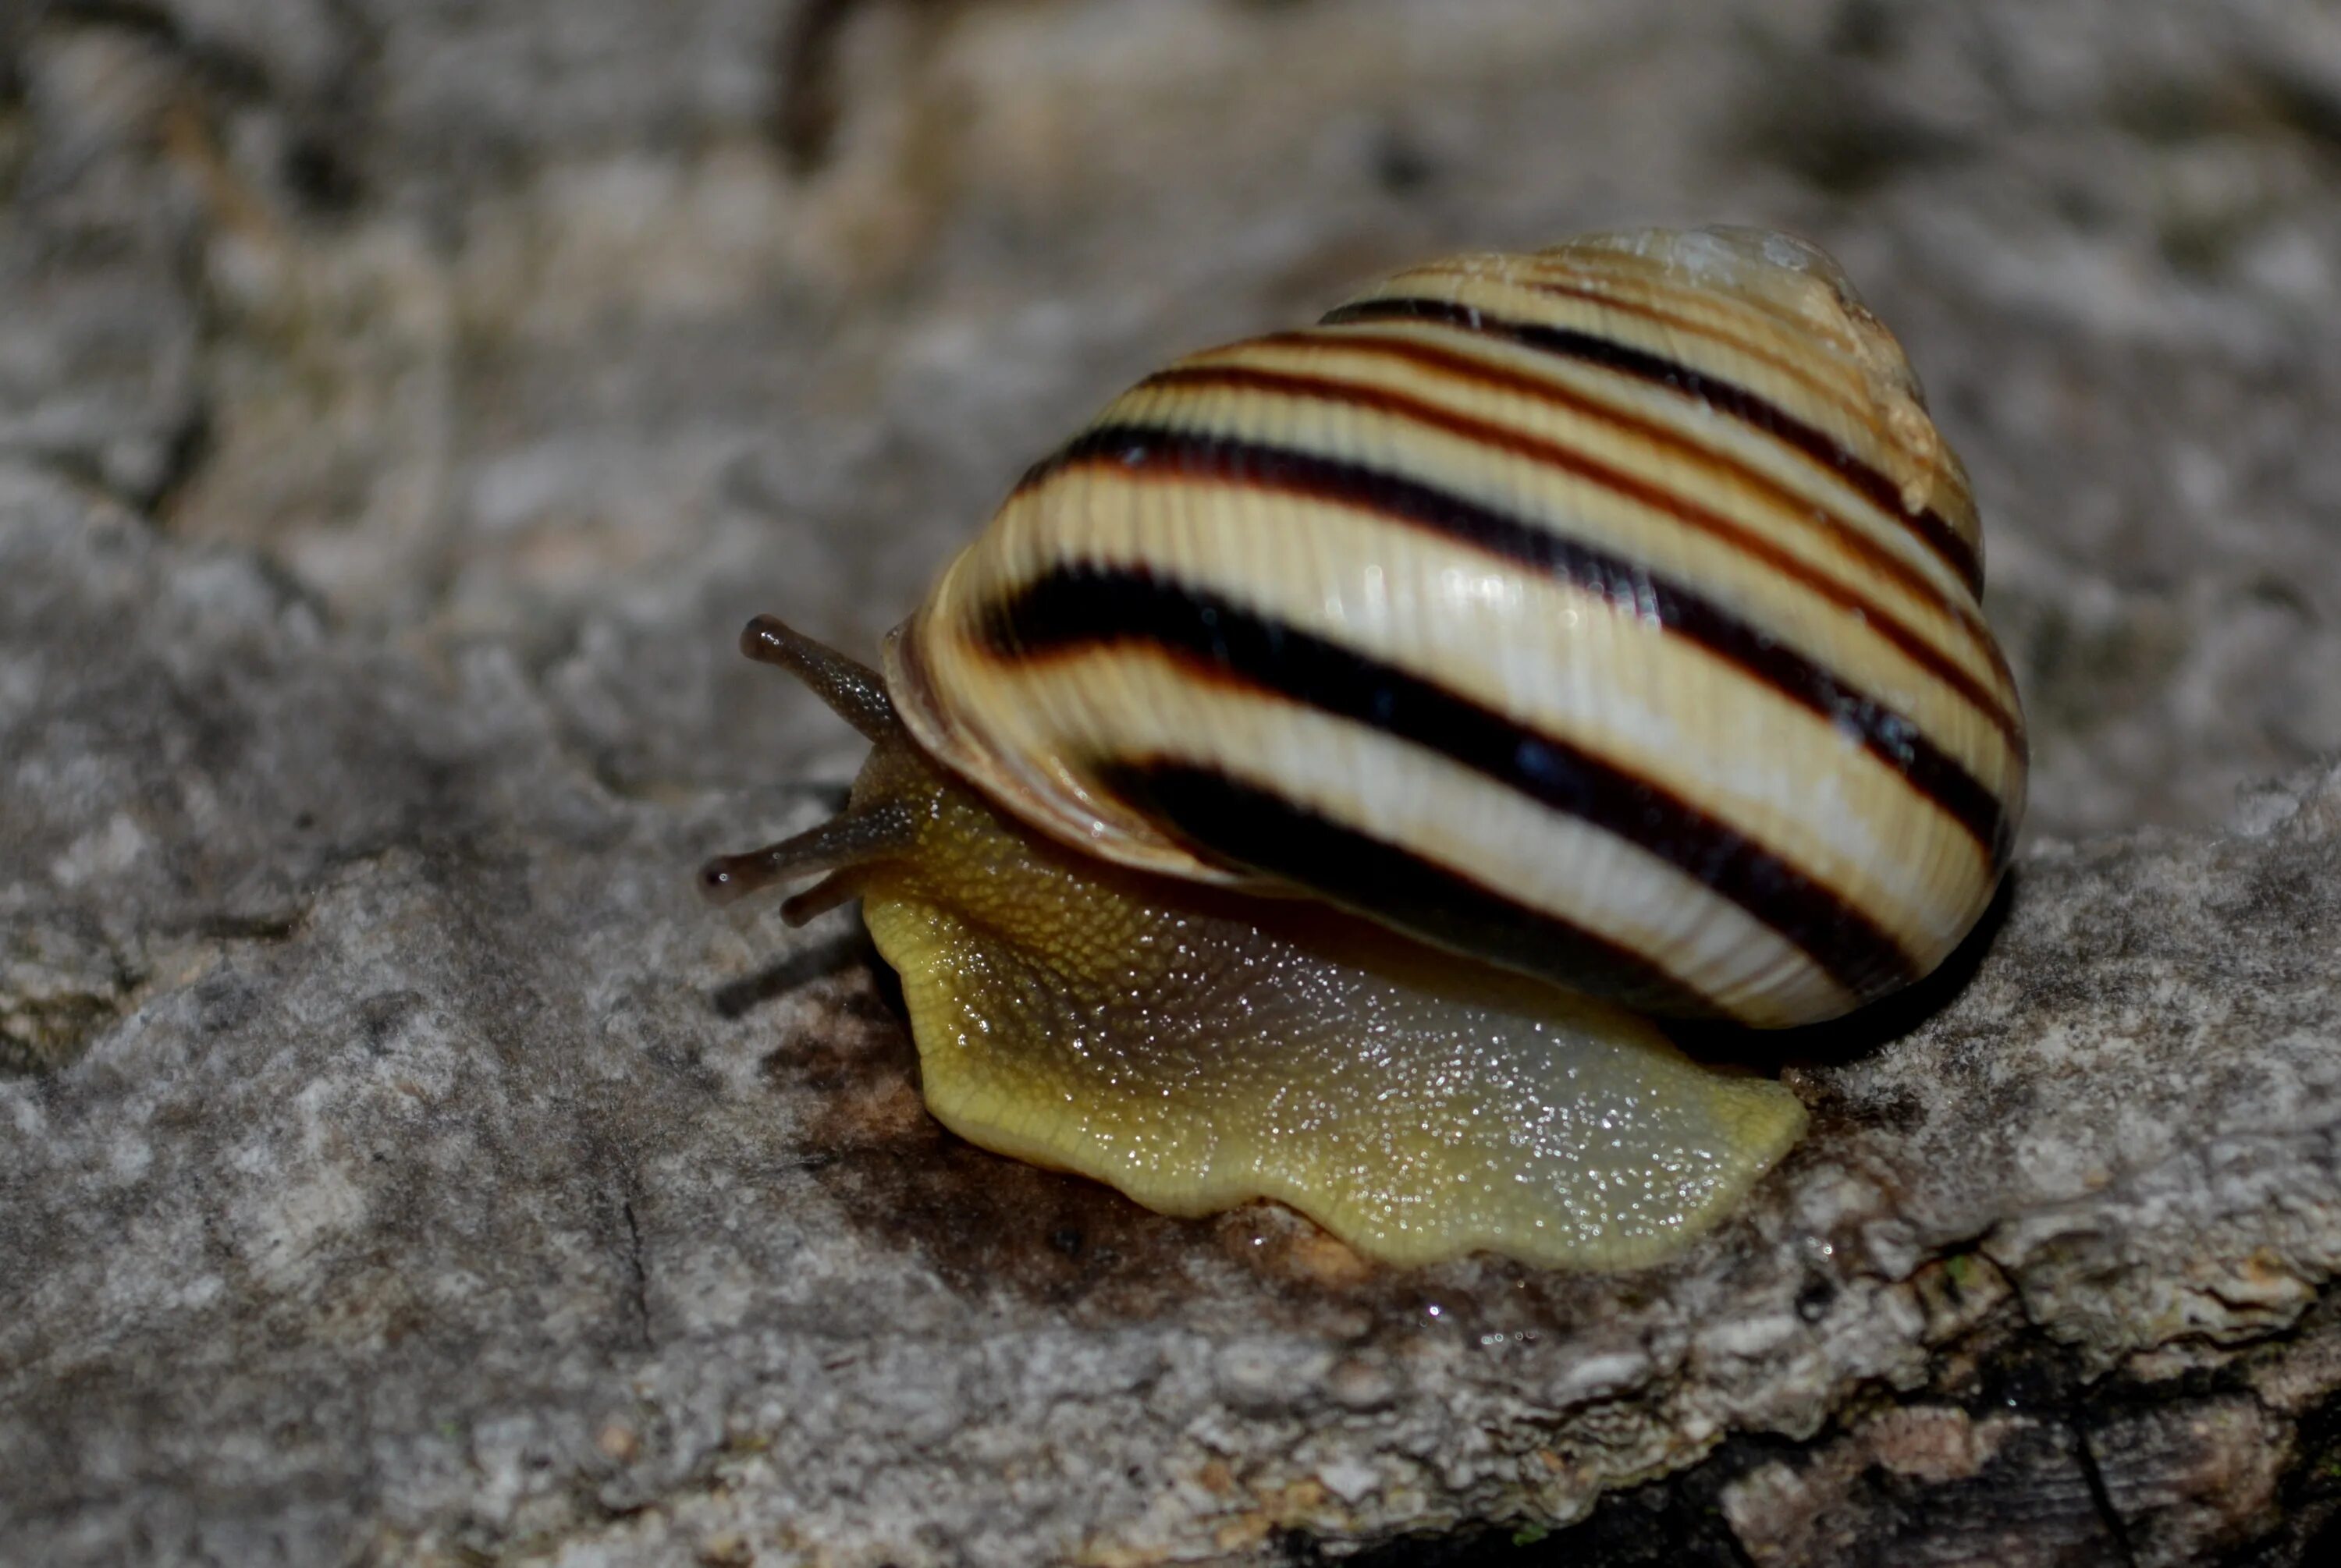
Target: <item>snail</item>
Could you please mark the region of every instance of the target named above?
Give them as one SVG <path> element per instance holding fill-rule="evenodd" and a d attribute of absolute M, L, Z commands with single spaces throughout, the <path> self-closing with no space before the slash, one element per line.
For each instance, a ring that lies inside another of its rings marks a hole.
<path fill-rule="evenodd" d="M 1484 1249 L 1542 1266 L 1623 1267 L 1656 1260 L 1717 1224 L 1801 1132 L 1801 1104 L 1774 1078 L 1693 1063 L 1654 1019 L 1704 1017 L 1774 1028 L 1833 1018 L 1928 974 L 1963 939 L 1996 890 L 2021 813 L 2027 750 L 2017 691 L 1982 614 L 1979 525 L 1962 466 L 1939 437 L 1899 347 L 1824 253 L 1779 233 L 1715 228 L 1593 235 L 1529 254 L 1467 254 L 1405 271 L 1306 326 L 1190 355 L 1144 379 L 1033 468 L 883 648 L 883 675 L 762 617 L 742 634 L 745 652 L 793 671 L 874 745 L 840 817 L 780 845 L 710 862 L 702 883 L 716 898 L 822 873 L 783 908 L 796 923 L 858 896 L 879 953 L 899 971 L 928 1105 L 944 1125 L 991 1150 L 1103 1180 L 1160 1212 L 1193 1216 L 1267 1196 L 1298 1208 L 1368 1257 L 1414 1265 Z"/>

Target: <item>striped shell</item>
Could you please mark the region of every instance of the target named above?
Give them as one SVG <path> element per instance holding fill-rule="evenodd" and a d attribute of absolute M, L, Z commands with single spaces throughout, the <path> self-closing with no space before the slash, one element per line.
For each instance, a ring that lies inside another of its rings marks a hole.
<path fill-rule="evenodd" d="M 1029 473 L 888 648 L 888 685 L 919 743 L 1030 825 L 1115 861 L 1188 878 L 1315 894 L 1430 941 L 1659 1010 L 1780 1027 L 1833 1017 L 1931 970 L 1972 927 L 2002 874 L 2022 805 L 2027 748 L 2017 691 L 1981 614 L 1979 529 L 1963 470 L 1932 425 L 1902 352 L 1824 254 L 1777 233 L 1712 229 L 1595 236 L 1529 255 L 1468 254 L 1404 272 L 1307 327 L 1192 355 L 1142 381 Z"/>

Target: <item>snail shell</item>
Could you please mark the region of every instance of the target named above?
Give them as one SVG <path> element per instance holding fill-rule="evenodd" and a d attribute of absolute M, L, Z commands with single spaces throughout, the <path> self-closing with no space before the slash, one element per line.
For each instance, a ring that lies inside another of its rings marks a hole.
<path fill-rule="evenodd" d="M 1100 1177 L 1166 1213 L 1202 1214 L 1264 1195 L 1292 1203 L 1372 1256 L 1415 1264 L 1485 1247 L 1539 1264 L 1608 1267 L 1655 1259 L 1715 1224 L 1798 1134 L 1804 1112 L 1780 1084 L 1696 1066 L 1634 1008 L 1781 1027 L 1832 1017 L 1932 970 L 1975 923 L 2002 874 L 2021 809 L 2027 756 L 2017 694 L 1980 612 L 1981 541 L 1965 474 L 1933 427 L 1900 350 L 1819 252 L 1775 233 L 1715 230 L 1596 236 L 1531 254 L 1462 256 L 1403 273 L 1307 327 L 1192 355 L 1146 379 L 1031 471 L 886 647 L 884 679 L 768 620 L 751 624 L 743 647 L 801 675 L 875 743 L 845 815 L 793 840 L 708 868 L 719 893 L 824 870 L 792 918 L 859 895 L 877 948 L 901 973 L 930 1108 L 986 1147 Z"/>
<path fill-rule="evenodd" d="M 1593 236 L 1529 255 L 1466 255 L 1404 272 L 1307 327 L 1191 355 L 1145 379 L 1029 473 L 887 650 L 888 686 L 921 746 L 1032 828 L 1121 864 L 1180 878 L 1318 895 L 1426 941 L 1654 1010 L 1780 1027 L 1832 1017 L 1929 972 L 1973 926 L 2002 874 L 2022 804 L 2027 749 L 2017 694 L 1979 609 L 1982 543 L 1965 472 L 1933 427 L 1900 349 L 1823 253 L 1781 234 L 1730 229 Z"/>

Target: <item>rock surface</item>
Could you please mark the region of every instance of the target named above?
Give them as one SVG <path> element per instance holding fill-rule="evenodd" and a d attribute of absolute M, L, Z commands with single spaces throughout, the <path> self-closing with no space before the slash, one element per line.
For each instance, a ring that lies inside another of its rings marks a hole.
<path fill-rule="evenodd" d="M 2341 1500 L 2341 24 L 2311 5 L 1801 3 L 774 0 L 156 0 L 0 12 L 0 1562 L 657 1563 L 1263 1561 L 1372 1548 L 1431 1562 L 1551 1531 L 1511 1562 L 2306 1561 Z M 1907 342 L 1987 506 L 1992 596 L 2037 726 L 2033 829 L 1999 918 L 1926 994 L 1783 1046 L 1816 1127 L 1740 1218 L 1668 1267 L 1613 1277 L 1546 1275 L 1483 1260 L 1415 1274 L 1372 1269 L 1281 1210 L 1182 1224 L 955 1143 L 923 1116 L 906 1038 L 853 926 L 702 908 L 692 866 L 822 815 L 858 748 L 729 645 L 753 609 L 866 649 L 1031 453 L 1166 353 L 1297 317 L 1391 263 L 1617 223 L 1714 218 L 1781 223 L 1829 244 Z"/>

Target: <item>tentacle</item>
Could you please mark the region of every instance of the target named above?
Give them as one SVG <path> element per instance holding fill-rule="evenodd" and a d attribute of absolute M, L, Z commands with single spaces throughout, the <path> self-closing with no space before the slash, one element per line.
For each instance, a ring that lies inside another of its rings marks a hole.
<path fill-rule="evenodd" d="M 899 853 L 909 848 L 917 831 L 917 815 L 903 802 L 892 801 L 859 811 L 851 811 L 791 838 L 756 850 L 712 858 L 702 867 L 699 878 L 702 890 L 712 901 L 722 903 L 786 880 L 859 866 Z M 838 878 L 832 878 L 792 902 L 788 911 L 802 908 L 804 919 L 853 895 L 849 890 L 826 902 L 818 901 Z"/>
<path fill-rule="evenodd" d="M 879 672 L 823 644 L 802 635 L 773 616 L 761 614 L 750 621 L 741 635 L 741 650 L 751 660 L 777 666 L 792 674 L 835 712 L 874 743 L 900 735 L 902 731 Z"/>
<path fill-rule="evenodd" d="M 861 895 L 862 878 L 861 867 L 850 867 L 832 873 L 812 886 L 792 897 L 782 905 L 781 913 L 785 923 L 792 927 L 802 927 L 819 916 L 848 902 Z"/>

